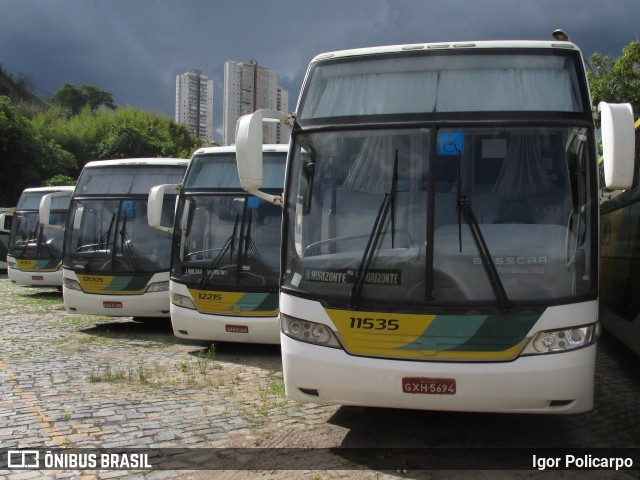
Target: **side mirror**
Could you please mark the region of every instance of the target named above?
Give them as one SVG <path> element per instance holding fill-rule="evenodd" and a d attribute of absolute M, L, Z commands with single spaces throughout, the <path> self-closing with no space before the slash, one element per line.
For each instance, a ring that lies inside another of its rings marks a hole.
<path fill-rule="evenodd" d="M 236 158 L 239 177 L 243 189 L 248 192 L 273 204 L 282 205 L 282 197 L 270 195 L 260 191 L 263 179 L 263 141 L 262 124 L 269 122 L 290 125 L 291 115 L 278 111 L 262 109 L 248 115 L 243 116 L 238 119 L 236 131 Z"/>
<path fill-rule="evenodd" d="M 601 129 L 604 163 L 604 174 L 606 187 L 612 190 L 622 190 L 630 188 L 633 182 L 634 168 L 635 138 L 633 112 L 630 104 L 610 104 L 602 101 L 598 106 L 601 117 Z"/>
<path fill-rule="evenodd" d="M 182 186 L 179 184 L 165 184 L 152 187 L 149 193 L 147 207 L 148 225 L 153 228 L 166 232 L 171 233 L 173 232 L 173 227 L 165 227 L 161 225 L 161 221 L 164 201 L 165 191 L 168 189 L 178 189 Z"/>
<path fill-rule="evenodd" d="M 55 192 L 44 195 L 41 199 L 39 207 L 39 219 L 41 226 L 58 230 L 65 230 L 65 225 L 58 225 L 50 223 L 51 208 L 52 204 L 52 200 L 57 197 L 72 197 L 72 192 Z"/>
<path fill-rule="evenodd" d="M 13 217 L 13 213 L 4 212 L 0 214 L 0 232 L 3 233 L 10 233 Z"/>

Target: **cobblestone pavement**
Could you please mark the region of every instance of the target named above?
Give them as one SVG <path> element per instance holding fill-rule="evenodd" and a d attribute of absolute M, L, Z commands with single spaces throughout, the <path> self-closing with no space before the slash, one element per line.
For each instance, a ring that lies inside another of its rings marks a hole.
<path fill-rule="evenodd" d="M 566 441 L 575 446 L 640 446 L 639 408 L 640 384 L 632 368 L 624 376 L 610 375 L 620 360 L 605 354 L 598 381 L 599 395 L 627 391 L 629 397 L 611 404 L 606 399 L 592 414 L 569 417 L 491 416 L 332 407 L 286 401 L 284 397 L 279 349 L 271 346 L 221 344 L 212 349 L 208 343 L 186 341 L 173 337 L 168 320 L 137 321 L 130 318 L 113 318 L 67 314 L 56 289 L 38 290 L 14 286 L 0 276 L 0 448 L 194 448 L 186 451 L 192 466 L 197 448 L 275 448 L 282 456 L 294 451 L 303 464 L 305 449 L 317 448 L 386 446 L 401 440 L 407 445 L 456 446 L 518 446 L 535 445 L 564 446 Z M 362 470 L 349 470 L 354 464 L 349 458 L 327 455 L 328 463 L 324 469 L 279 471 L 267 465 L 261 471 L 183 471 L 177 467 L 153 471 L 28 470 L 0 471 L 0 479 L 57 478 L 218 478 L 232 480 L 241 478 L 308 479 L 348 478 L 369 479 L 402 478 L 537 478 L 538 472 L 402 472 L 378 472 L 371 466 L 361 464 Z M 602 472 L 561 472 L 557 478 L 603 478 Z M 422 422 L 430 426 L 431 434 L 415 427 Z M 495 430 L 509 432 L 501 437 L 488 433 Z M 529 442 L 514 442 L 513 438 L 527 438 Z M 629 478 L 624 473 L 606 478 Z M 477 443 L 477 432 L 487 443 Z"/>

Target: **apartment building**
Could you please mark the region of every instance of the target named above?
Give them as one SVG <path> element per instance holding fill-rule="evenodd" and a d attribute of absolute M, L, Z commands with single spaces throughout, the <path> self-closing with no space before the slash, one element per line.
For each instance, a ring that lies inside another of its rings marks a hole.
<path fill-rule="evenodd" d="M 213 141 L 213 87 L 214 89 L 213 80 L 209 80 L 207 76 L 202 74 L 200 70 L 190 70 L 192 71 L 176 76 L 176 93 L 175 122 L 181 124 L 185 125 L 190 133 L 204 140 Z"/>
<path fill-rule="evenodd" d="M 278 86 L 278 77 L 277 72 L 260 66 L 253 60 L 240 62 L 226 61 L 224 68 L 223 130 L 224 145 L 231 145 L 235 143 L 235 131 L 238 118 L 243 115 L 251 113 L 259 109 L 268 109 L 288 112 L 288 92 Z M 288 143 L 288 128 L 276 124 L 264 124 L 263 129 L 263 143 Z"/>

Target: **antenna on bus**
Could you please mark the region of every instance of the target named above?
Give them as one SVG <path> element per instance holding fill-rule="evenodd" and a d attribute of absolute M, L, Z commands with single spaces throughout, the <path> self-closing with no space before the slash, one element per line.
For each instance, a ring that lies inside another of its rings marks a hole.
<path fill-rule="evenodd" d="M 559 41 L 569 41 L 569 37 L 567 33 L 564 30 L 560 29 L 556 29 L 552 34 L 554 38 L 555 39 Z"/>

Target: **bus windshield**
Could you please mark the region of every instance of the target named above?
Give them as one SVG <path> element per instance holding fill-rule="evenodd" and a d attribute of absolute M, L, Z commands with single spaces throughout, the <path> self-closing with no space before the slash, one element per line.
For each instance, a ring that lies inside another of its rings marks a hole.
<path fill-rule="evenodd" d="M 574 52 L 551 50 L 522 51 L 518 53 L 490 49 L 471 53 L 453 52 L 403 53 L 340 59 L 329 62 L 319 62 L 312 66 L 298 116 L 298 121 L 332 117 L 424 113 L 530 111 L 581 112 L 585 110 L 585 94 L 576 74 L 580 69 L 580 57 Z"/>
<path fill-rule="evenodd" d="M 170 236 L 165 232 L 149 227 L 147 221 L 147 198 L 142 198 L 131 199 L 93 200 L 89 199 L 74 201 L 71 212 L 71 223 L 67 236 L 68 245 L 65 249 L 64 267 L 89 273 L 99 273 L 107 275 L 111 272 L 124 273 L 150 273 L 169 270 L 170 264 Z M 163 221 L 171 222 L 175 197 L 164 202 Z"/>
<path fill-rule="evenodd" d="M 13 221 L 15 225 L 12 230 L 9 243 L 9 251 L 15 258 L 32 260 L 57 259 L 58 264 L 63 252 L 63 244 L 64 234 L 63 230 L 54 228 L 41 226 L 38 214 L 38 209 L 42 196 L 49 192 L 27 192 L 22 195 L 18 203 Z M 66 221 L 71 196 L 59 196 L 52 199 L 51 211 L 49 220 L 52 225 L 63 226 Z"/>
<path fill-rule="evenodd" d="M 248 195 L 241 189 L 236 166 L 235 153 L 195 155 L 185 177 L 183 195 L 180 200 L 174 231 L 174 246 L 171 279 L 195 288 L 210 288 L 217 287 L 234 288 L 257 287 L 277 291 L 279 278 L 280 235 L 282 213 L 280 208 L 252 195 Z M 275 194 L 282 193 L 286 153 L 265 152 L 264 188 Z"/>
<path fill-rule="evenodd" d="M 295 136 L 286 214 L 292 225 L 288 230 L 286 265 L 283 289 L 303 295 L 308 292 L 336 306 L 380 305 L 421 306 L 516 306 L 556 303 L 596 295 L 597 247 L 591 241 L 596 224 L 596 205 L 590 192 L 596 187 L 588 166 L 592 160 L 593 140 L 585 127 L 520 127 L 512 126 L 452 128 L 394 128 L 303 132 Z"/>
<path fill-rule="evenodd" d="M 147 201 L 150 188 L 159 184 L 180 184 L 184 175 L 185 167 L 176 165 L 132 165 L 109 165 L 85 168 L 79 179 L 71 206 L 65 241 L 64 267 L 72 270 L 103 275 L 135 273 L 150 273 L 168 271 L 170 267 L 170 234 L 147 226 Z M 162 224 L 173 224 L 174 208 L 177 189 L 167 194 L 163 207 Z"/>

